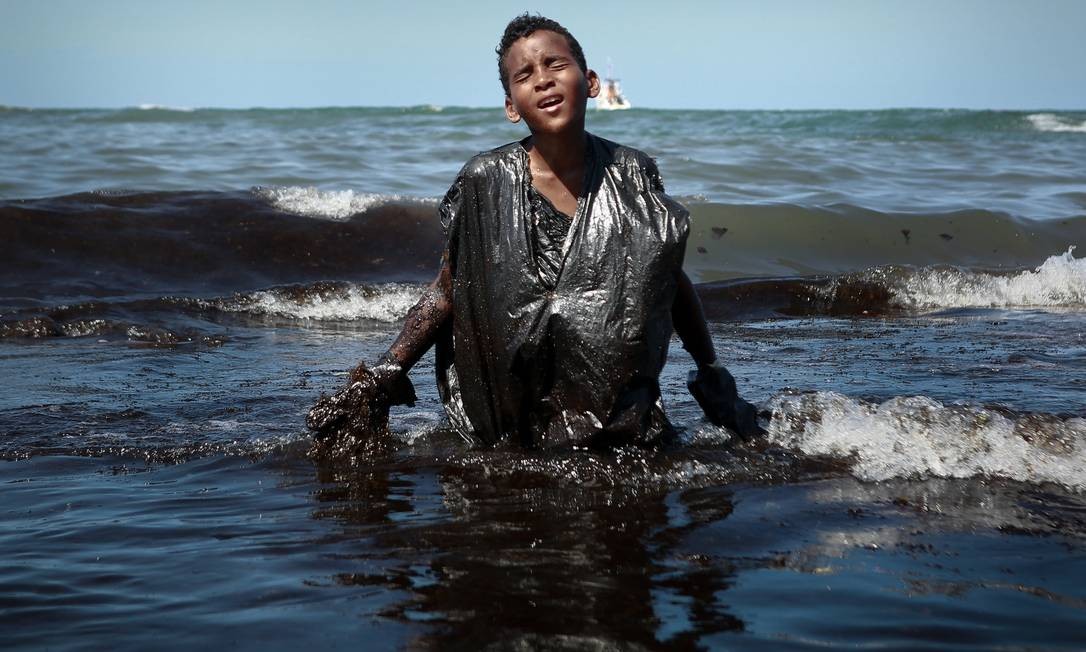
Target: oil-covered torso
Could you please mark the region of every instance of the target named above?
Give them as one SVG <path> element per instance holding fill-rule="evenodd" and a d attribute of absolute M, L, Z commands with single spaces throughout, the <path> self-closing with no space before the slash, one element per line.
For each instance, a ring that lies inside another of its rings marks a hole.
<path fill-rule="evenodd" d="M 681 268 L 688 229 L 687 211 L 665 194 L 654 163 L 643 153 L 589 135 L 589 168 L 584 191 L 557 258 L 540 261 L 527 153 L 518 142 L 478 155 L 466 164 L 439 209 L 449 237 L 448 252 L 453 279 L 453 317 L 451 327 L 438 342 L 437 374 L 443 401 L 453 426 L 475 443 L 492 444 L 508 440 L 525 445 L 545 447 L 573 444 L 649 442 L 670 430 L 659 401 L 658 375 L 665 361 L 672 330 L 671 313 L 677 274 Z"/>

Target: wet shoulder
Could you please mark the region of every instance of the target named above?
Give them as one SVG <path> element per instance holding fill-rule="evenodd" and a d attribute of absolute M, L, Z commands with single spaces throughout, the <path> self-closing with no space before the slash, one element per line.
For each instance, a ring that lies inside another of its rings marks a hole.
<path fill-rule="evenodd" d="M 641 150 L 616 143 L 600 137 L 595 137 L 597 152 L 603 165 L 613 167 L 617 172 L 630 179 L 637 179 L 653 190 L 663 190 L 657 165 L 653 158 Z"/>
<path fill-rule="evenodd" d="M 497 175 L 507 174 L 518 163 L 521 146 L 517 141 L 490 150 L 478 153 L 466 162 L 457 177 L 467 180 L 481 180 L 490 179 Z"/>

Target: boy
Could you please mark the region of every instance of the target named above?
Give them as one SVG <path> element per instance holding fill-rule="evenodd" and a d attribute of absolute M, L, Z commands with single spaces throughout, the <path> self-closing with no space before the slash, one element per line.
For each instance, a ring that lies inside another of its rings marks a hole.
<path fill-rule="evenodd" d="M 414 393 L 406 373 L 434 343 L 439 391 L 452 425 L 471 443 L 489 445 L 510 442 L 532 447 L 583 445 L 652 445 L 673 432 L 661 407 L 659 381 L 673 327 L 699 367 L 687 384 L 710 420 L 747 438 L 759 432 L 754 407 L 737 396 L 733 377 L 718 363 L 697 296 L 682 267 L 688 224 L 688 211 L 665 194 L 655 163 L 643 153 L 588 134 L 584 127 L 587 100 L 600 92 L 600 79 L 586 64 L 579 42 L 556 21 L 525 14 L 510 21 L 496 49 L 508 120 L 527 123 L 530 137 L 476 156 L 464 166 L 438 209 L 449 240 L 438 276 L 409 314 L 399 337 L 374 368 L 356 367 L 346 388 L 316 404 L 308 421 L 319 437 L 383 429 L 389 404 L 413 404 Z"/>

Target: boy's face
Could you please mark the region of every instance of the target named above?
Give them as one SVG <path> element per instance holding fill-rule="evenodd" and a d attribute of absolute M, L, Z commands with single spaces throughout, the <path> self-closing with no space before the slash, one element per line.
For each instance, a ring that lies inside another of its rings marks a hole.
<path fill-rule="evenodd" d="M 508 77 L 509 93 L 505 100 L 506 115 L 511 122 L 517 122 L 523 118 L 533 134 L 540 133 L 558 134 L 570 129 L 583 129 L 587 98 L 598 96 L 600 89 L 599 78 L 594 71 L 583 72 L 572 55 L 566 40 L 562 35 L 546 30 L 539 30 L 514 42 L 506 54 L 504 62 Z"/>

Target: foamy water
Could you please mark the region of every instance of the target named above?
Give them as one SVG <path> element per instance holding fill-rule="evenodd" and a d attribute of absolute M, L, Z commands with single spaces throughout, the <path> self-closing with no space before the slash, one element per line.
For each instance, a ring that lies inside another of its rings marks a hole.
<path fill-rule="evenodd" d="M 1062 418 L 1054 415 L 1013 415 L 974 405 L 948 405 L 924 396 L 898 397 L 876 404 L 833 392 L 775 395 L 767 405 L 772 414 L 768 435 L 772 442 L 813 455 L 828 455 L 852 460 L 852 470 L 860 479 L 878 481 L 891 478 L 934 477 L 963 478 L 988 475 L 1038 483 L 1053 482 L 1075 490 L 1086 489 L 1086 420 L 1081 417 Z"/>
<path fill-rule="evenodd" d="M 380 205 L 404 199 L 399 195 L 359 192 L 351 190 L 323 190 L 313 187 L 274 187 L 272 188 L 257 188 L 253 191 L 277 208 L 285 212 L 303 216 L 336 220 L 344 220 Z"/>
<path fill-rule="evenodd" d="M 418 300 L 422 291 L 421 287 L 408 284 L 383 284 L 374 286 L 351 284 L 344 287 L 338 287 L 329 290 L 313 289 L 301 293 L 291 290 L 273 288 L 213 301 L 208 304 L 225 311 L 310 320 L 371 320 L 385 322 L 395 322 L 401 319 Z"/>
<path fill-rule="evenodd" d="M 928 268 L 900 271 L 871 270 L 842 278 L 858 278 L 885 286 L 898 306 L 908 310 L 925 311 L 953 308 L 1020 307 L 1074 309 L 1086 308 L 1086 259 L 1074 257 L 1072 247 L 1063 254 L 1050 257 L 1036 269 L 1005 275 L 948 268 Z M 375 285 L 345 284 L 329 288 L 317 284 L 300 292 L 295 288 L 272 288 L 216 301 L 215 306 L 223 310 L 312 320 L 351 320 L 360 319 L 394 322 L 400 321 L 421 294 L 421 285 L 389 283 Z M 824 291 L 830 294 L 839 290 L 832 282 Z"/>
<path fill-rule="evenodd" d="M 1086 120 L 1079 121 L 1049 113 L 1041 113 L 1028 115 L 1027 119 L 1037 130 L 1047 132 L 1073 132 L 1086 133 Z"/>
<path fill-rule="evenodd" d="M 905 306 L 918 309 L 973 307 L 1086 307 L 1086 259 L 1073 257 L 1074 246 L 1061 255 L 1051 256 L 1035 269 L 1007 276 L 953 269 L 921 269 L 906 279 L 902 286 L 895 288 L 895 296 Z"/>
<path fill-rule="evenodd" d="M 172 111 L 186 113 L 191 113 L 195 111 L 195 109 L 190 107 L 178 107 L 152 103 L 145 103 L 137 106 L 138 109 L 144 111 Z"/>

